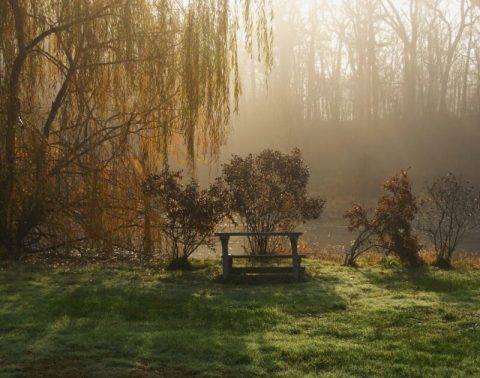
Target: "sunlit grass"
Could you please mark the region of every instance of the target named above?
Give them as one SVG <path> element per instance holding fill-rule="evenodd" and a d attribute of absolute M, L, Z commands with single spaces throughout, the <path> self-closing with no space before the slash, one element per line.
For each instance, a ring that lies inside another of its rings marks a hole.
<path fill-rule="evenodd" d="M 307 261 L 308 281 L 296 284 L 262 280 L 223 285 L 218 282 L 220 263 L 214 261 L 206 262 L 203 269 L 185 273 L 167 273 L 135 268 L 107 269 L 96 267 L 53 269 L 20 266 L 3 270 L 0 277 L 0 376 L 192 376 L 344 376 L 471 376 L 480 374 L 480 272 L 473 270 L 411 272 L 378 266 L 353 269 L 318 261 Z"/>

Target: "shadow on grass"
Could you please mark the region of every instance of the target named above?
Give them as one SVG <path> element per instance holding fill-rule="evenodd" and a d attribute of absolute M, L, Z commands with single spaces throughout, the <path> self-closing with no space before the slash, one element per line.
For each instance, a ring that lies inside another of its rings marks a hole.
<path fill-rule="evenodd" d="M 461 301 L 472 302 L 477 301 L 480 289 L 480 282 L 468 273 L 452 270 L 447 271 L 434 268 L 422 268 L 418 269 L 406 270 L 396 269 L 391 271 L 371 272 L 361 272 L 371 283 L 388 290 L 402 291 L 409 290 L 431 292 L 437 293 L 442 300 L 448 302 L 457 302 Z"/>
<path fill-rule="evenodd" d="M 117 371 L 122 371 L 124 376 L 133 376 L 144 367 L 151 375 L 178 376 L 184 376 L 185 371 L 195 374 L 204 371 L 221 371 L 223 375 L 246 376 L 265 374 L 265 370 L 257 371 L 259 364 L 268 371 L 278 369 L 275 361 L 264 360 L 262 349 L 271 356 L 276 346 L 265 341 L 263 336 L 277 326 L 290 324 L 293 317 L 313 316 L 346 310 L 346 303 L 336 292 L 336 281 L 312 278 L 296 283 L 285 281 L 285 277 L 258 277 L 245 283 L 224 285 L 214 282 L 219 272 L 217 266 L 207 266 L 203 269 L 182 273 L 153 273 L 150 279 L 143 279 L 142 273 L 131 270 L 120 271 L 86 270 L 58 272 L 41 271 L 37 272 L 8 273 L 0 279 L 0 292 L 4 297 L 0 315 L 0 325 L 3 335 L 0 341 L 0 360 L 7 362 L 15 369 L 24 365 L 27 376 L 37 366 L 49 373 L 72 376 L 115 376 Z"/>
<path fill-rule="evenodd" d="M 284 320 L 286 314 L 309 312 L 318 313 L 346 309 L 346 303 L 336 292 L 336 281 L 328 281 L 328 277 L 317 278 L 307 277 L 299 282 L 294 282 L 291 276 L 273 276 L 263 275 L 243 277 L 235 277 L 234 281 L 226 284 L 220 284 L 218 280 L 218 271 L 208 265 L 205 269 L 159 276 L 152 287 L 144 287 L 141 281 L 127 280 L 120 275 L 118 282 L 111 282 L 111 277 L 101 272 L 89 275 L 90 281 L 82 275 L 73 279 L 76 283 L 72 283 L 72 278 L 67 276 L 62 279 L 69 283 L 68 287 L 54 295 L 48 290 L 37 293 L 37 298 L 28 300 L 27 303 L 35 303 L 34 308 L 48 302 L 48 311 L 53 318 L 64 316 L 76 319 L 119 319 L 126 322 L 165 321 L 166 325 L 187 323 L 211 329 L 229 328 L 234 324 L 236 329 L 263 329 L 267 323 L 274 325 Z"/>
<path fill-rule="evenodd" d="M 287 284 L 292 285 L 299 284 L 303 282 L 307 282 L 309 278 L 306 275 L 297 281 L 293 278 L 292 274 L 235 274 L 230 277 L 228 281 L 224 282 L 222 277 L 218 276 L 214 282 L 227 285 L 258 285 L 262 286 L 267 285 L 283 285 Z"/>

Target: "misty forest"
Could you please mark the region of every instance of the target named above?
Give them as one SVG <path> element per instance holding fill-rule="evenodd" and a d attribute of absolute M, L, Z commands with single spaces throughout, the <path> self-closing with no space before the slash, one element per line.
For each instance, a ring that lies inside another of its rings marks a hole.
<path fill-rule="evenodd" d="M 425 377 L 480 376 L 480 0 L 0 0 L 0 298 L 0 375 L 7 377 L 317 377 Z"/>

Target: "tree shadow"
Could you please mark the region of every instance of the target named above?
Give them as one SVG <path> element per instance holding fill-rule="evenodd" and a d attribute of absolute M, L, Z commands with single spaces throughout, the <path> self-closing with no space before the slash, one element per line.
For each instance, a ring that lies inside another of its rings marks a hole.
<path fill-rule="evenodd" d="M 478 302 L 478 297 L 480 289 L 480 285 L 479 281 L 465 272 L 457 270 L 449 271 L 432 268 L 419 268 L 407 270 L 396 269 L 391 271 L 371 272 L 361 271 L 364 276 L 373 284 L 385 289 L 395 291 L 419 291 L 437 293 L 440 299 L 446 302 Z"/>
<path fill-rule="evenodd" d="M 291 274 L 234 274 L 225 282 L 221 276 L 215 277 L 215 282 L 226 285 L 247 285 L 273 285 L 298 284 L 303 282 L 307 282 L 309 278 L 305 276 L 296 281 Z"/>
<path fill-rule="evenodd" d="M 38 285 L 40 277 L 32 276 L 20 289 L 13 276 L 11 287 L 6 284 L 1 288 L 4 292 L 20 290 L 22 295 L 13 297 L 11 304 L 6 304 L 0 314 L 5 340 L 1 345 L 8 342 L 16 345 L 16 352 L 10 351 L 8 358 L 15 366 L 24 365 L 27 373 L 38 367 L 44 370 L 46 375 L 63 374 L 71 376 L 110 375 L 122 367 L 135 375 L 141 365 L 153 374 L 171 376 L 200 373 L 209 369 L 225 375 L 256 375 L 251 361 L 258 356 L 258 350 L 276 348 L 265 338 L 266 334 L 277 327 L 290 324 L 293 318 L 321 315 L 330 312 L 344 311 L 347 305 L 335 289 L 337 282 L 327 277 L 317 278 L 311 277 L 303 282 L 266 281 L 262 278 L 254 283 L 224 285 L 213 282 L 215 269 L 207 267 L 204 271 L 196 271 L 175 275 L 160 275 L 148 285 L 136 277 L 137 272 L 65 272 L 47 276 L 47 282 Z M 277 364 L 262 360 L 262 369 L 277 369 Z"/>

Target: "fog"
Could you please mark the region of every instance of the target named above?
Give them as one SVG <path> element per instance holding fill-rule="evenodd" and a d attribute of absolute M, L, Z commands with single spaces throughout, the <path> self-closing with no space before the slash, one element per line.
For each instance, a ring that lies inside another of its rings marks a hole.
<path fill-rule="evenodd" d="M 480 183 L 477 166 L 480 156 L 478 145 L 480 138 L 480 85 L 479 8 L 467 0 L 395 1 L 358 0 L 352 1 L 274 0 L 274 49 L 273 66 L 269 72 L 246 52 L 242 52 L 241 71 L 243 92 L 239 115 L 233 116 L 226 144 L 222 147 L 219 162 L 210 169 L 200 169 L 200 176 L 214 177 L 222 163 L 233 154 L 242 155 L 268 148 L 287 151 L 299 146 L 311 172 L 311 191 L 326 198 L 329 204 L 327 214 L 337 214 L 352 202 L 373 201 L 378 194 L 382 182 L 402 169 L 409 169 L 416 191 L 420 192 L 427 181 L 450 171 L 476 184 Z"/>

